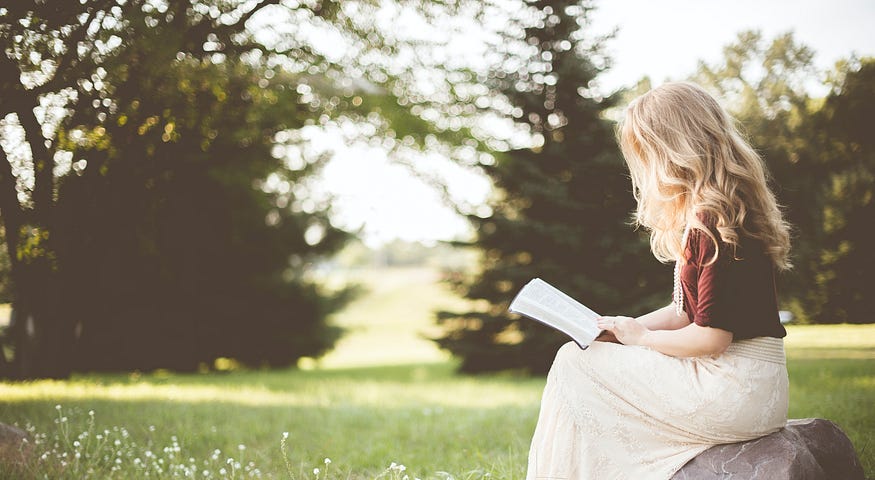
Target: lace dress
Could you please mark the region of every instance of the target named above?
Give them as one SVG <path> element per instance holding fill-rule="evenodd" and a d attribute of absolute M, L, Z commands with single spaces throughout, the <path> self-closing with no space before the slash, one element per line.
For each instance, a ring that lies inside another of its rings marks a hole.
<path fill-rule="evenodd" d="M 760 337 L 733 343 L 722 355 L 713 357 L 677 358 L 643 347 L 596 342 L 585 351 L 572 342 L 563 346 L 557 353 L 544 390 L 540 414 L 530 450 L 527 479 L 668 479 L 689 460 L 713 445 L 750 440 L 776 431 L 785 425 L 788 400 L 788 383 L 781 338 Z"/>

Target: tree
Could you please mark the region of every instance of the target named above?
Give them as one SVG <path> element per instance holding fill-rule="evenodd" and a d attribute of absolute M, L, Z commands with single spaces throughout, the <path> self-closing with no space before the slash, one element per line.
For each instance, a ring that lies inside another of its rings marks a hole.
<path fill-rule="evenodd" d="M 325 316 L 344 299 L 324 293 L 305 279 L 306 264 L 315 256 L 333 251 L 345 237 L 326 221 L 326 205 L 309 196 L 306 178 L 318 168 L 319 159 L 294 157 L 295 128 L 344 112 L 364 116 L 388 100 L 351 101 L 357 92 L 342 65 L 335 65 L 302 37 L 300 25 L 318 25 L 363 48 L 381 49 L 379 38 L 360 41 L 370 30 L 353 23 L 337 2 L 219 1 L 90 0 L 79 2 L 46 2 L 20 1 L 0 8 L 0 114 L 0 204 L 10 262 L 15 320 L 4 334 L 15 355 L 6 373 L 19 378 L 64 377 L 73 368 L 189 368 L 219 356 L 234 356 L 251 363 L 288 364 L 301 355 L 317 354 L 329 346 L 337 332 L 325 325 Z M 291 31 L 260 39 L 245 25 L 260 18 L 285 20 Z"/>
<path fill-rule="evenodd" d="M 808 289 L 799 293 L 801 306 L 809 320 L 818 323 L 870 323 L 875 315 L 875 299 L 871 294 L 871 286 L 875 281 L 875 252 L 870 248 L 875 242 L 875 233 L 870 224 L 875 215 L 875 145 L 869 126 L 875 122 L 875 59 L 868 58 L 859 62 L 838 64 L 841 80 L 825 100 L 822 107 L 808 120 L 811 132 L 809 157 L 820 167 L 816 172 L 817 188 L 808 193 L 818 201 L 812 215 L 821 222 L 810 241 L 813 257 L 806 262 L 812 265 Z"/>
<path fill-rule="evenodd" d="M 307 199 L 268 188 L 267 179 L 274 179 L 278 185 L 302 185 L 320 163 L 306 163 L 293 170 L 272 154 L 277 134 L 286 131 L 274 119 L 283 118 L 287 128 L 299 127 L 305 119 L 293 112 L 300 105 L 295 90 L 277 88 L 288 81 L 282 74 L 274 76 L 271 84 L 250 88 L 263 74 L 247 66 L 227 61 L 217 64 L 188 59 L 118 81 L 119 111 L 100 124 L 80 124 L 62 134 L 75 158 L 87 158 L 88 168 L 64 178 L 59 190 L 58 259 L 65 278 L 67 314 L 81 318 L 75 365 L 81 369 L 152 369 L 157 367 L 190 370 L 221 357 L 232 357 L 248 364 L 288 365 L 303 355 L 317 356 L 332 345 L 338 331 L 325 325 L 325 316 L 337 308 L 342 297 L 335 298 L 303 280 L 301 270 L 318 255 L 333 252 L 347 236 L 331 227 L 322 207 L 308 213 L 278 207 Z M 103 139 L 115 152 L 102 151 Z M 258 189 L 253 187 L 253 180 L 264 179 Z"/>
<path fill-rule="evenodd" d="M 498 153 L 495 165 L 483 167 L 498 191 L 490 206 L 493 212 L 488 217 L 469 216 L 478 231 L 476 246 L 483 253 L 481 272 L 456 284 L 460 291 L 480 308 L 465 312 L 441 312 L 439 320 L 448 330 L 438 344 L 462 358 L 461 370 L 476 371 L 517 368 L 538 372 L 546 371 L 558 346 L 568 338 L 536 323 L 509 315 L 506 307 L 517 290 L 533 277 L 541 277 L 603 314 L 637 314 L 668 301 L 671 272 L 651 258 L 646 240 L 628 226 L 634 204 L 631 187 L 612 135 L 612 125 L 601 115 L 614 101 L 597 97 L 593 88 L 597 74 L 608 65 L 600 47 L 604 39 L 588 38 L 589 4 L 574 1 L 526 2 L 528 17 L 521 20 L 520 37 L 507 39 L 508 59 L 487 81 L 495 93 L 507 97 L 518 119 L 534 138 L 533 146 Z"/>
<path fill-rule="evenodd" d="M 64 320 L 59 310 L 56 256 L 51 231 L 54 218 L 56 162 L 51 142 L 47 139 L 37 111 L 46 95 L 74 87 L 75 77 L 94 67 L 92 57 L 78 51 L 76 47 L 86 39 L 89 24 L 95 23 L 100 7 L 95 3 L 85 5 L 36 3 L 32 5 L 20 2 L 0 9 L 0 111 L 4 118 L 4 130 L 8 131 L 11 123 L 20 128 L 29 150 L 10 159 L 19 165 L 17 173 L 7 159 L 7 145 L 0 149 L 0 210 L 3 216 L 15 307 L 10 330 L 14 337 L 16 368 L 27 375 L 44 376 L 64 376 L 68 370 L 60 359 L 68 356 L 70 344 L 63 340 L 73 335 L 72 323 Z M 52 130 L 54 120 L 51 109 L 44 108 L 46 130 Z M 97 54 L 94 48 L 87 53 Z"/>

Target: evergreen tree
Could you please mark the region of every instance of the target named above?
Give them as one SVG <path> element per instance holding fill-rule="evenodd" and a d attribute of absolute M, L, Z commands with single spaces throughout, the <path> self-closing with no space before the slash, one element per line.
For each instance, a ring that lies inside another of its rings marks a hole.
<path fill-rule="evenodd" d="M 547 370 L 557 347 L 568 338 L 540 324 L 507 313 L 507 306 L 519 288 L 534 277 L 540 277 L 603 314 L 637 314 L 670 301 L 671 271 L 651 258 L 645 236 L 628 225 L 634 204 L 627 172 L 615 142 L 611 124 L 602 114 L 614 102 L 594 94 L 594 79 L 608 64 L 601 50 L 602 38 L 593 40 L 586 35 L 591 7 L 586 1 L 539 1 L 526 4 L 531 16 L 522 30 L 525 38 L 510 40 L 508 51 L 514 50 L 513 41 L 526 44 L 524 60 L 503 65 L 519 65 L 518 70 L 494 72 L 489 81 L 492 89 L 507 98 L 534 139 L 536 145 L 497 154 L 495 165 L 484 168 L 497 189 L 490 217 L 469 216 L 479 232 L 475 247 L 483 251 L 481 269 L 474 277 L 459 280 L 456 286 L 476 307 L 468 312 L 440 312 L 439 319 L 448 333 L 437 342 L 462 359 L 461 369 L 468 372 L 513 368 L 539 372 Z"/>
<path fill-rule="evenodd" d="M 347 235 L 331 227 L 324 209 L 304 212 L 291 206 L 308 198 L 269 186 L 266 177 L 297 190 L 321 163 L 305 163 L 293 170 L 273 154 L 278 133 L 289 133 L 275 118 L 282 118 L 287 128 L 298 127 L 304 121 L 293 114 L 299 99 L 294 89 L 280 88 L 291 80 L 280 72 L 255 90 L 251 85 L 265 75 L 257 68 L 229 61 L 216 64 L 190 59 L 150 67 L 121 81 L 113 65 L 105 64 L 119 107 L 105 122 L 93 123 L 87 114 L 74 114 L 70 121 L 75 127 L 60 133 L 64 144 L 77 158 L 87 159 L 87 167 L 63 178 L 59 188 L 58 219 L 54 231 L 67 315 L 78 321 L 79 331 L 72 362 L 78 370 L 117 370 L 167 368 L 187 371 L 225 356 L 250 365 L 287 366 L 303 355 L 317 356 L 332 346 L 340 331 L 324 321 L 347 297 L 327 295 L 303 278 L 307 264 L 339 247 Z M 124 69 L 138 70 L 145 65 L 128 63 Z M 112 152 L 105 152 L 100 145 L 112 145 Z M 320 235 L 305 233 L 315 227 Z"/>

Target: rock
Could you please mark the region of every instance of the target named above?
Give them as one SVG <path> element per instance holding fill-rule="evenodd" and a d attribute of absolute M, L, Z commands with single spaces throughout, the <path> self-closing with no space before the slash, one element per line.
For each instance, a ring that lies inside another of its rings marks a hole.
<path fill-rule="evenodd" d="M 700 480 L 723 479 L 750 480 L 754 479 L 773 480 L 865 480 L 861 464 L 849 439 L 833 422 L 822 419 L 798 419 L 788 421 L 787 426 L 779 431 L 753 441 L 714 446 L 687 463 L 673 476 L 671 480 Z"/>
<path fill-rule="evenodd" d="M 19 464 L 23 463 L 33 450 L 33 445 L 27 433 L 16 427 L 0 423 L 0 466 L 5 466 Z"/>

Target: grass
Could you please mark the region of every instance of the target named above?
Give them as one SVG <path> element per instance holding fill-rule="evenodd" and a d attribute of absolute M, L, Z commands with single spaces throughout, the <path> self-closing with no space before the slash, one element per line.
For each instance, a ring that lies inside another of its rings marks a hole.
<path fill-rule="evenodd" d="M 350 337 L 325 359 L 303 363 L 311 370 L 243 371 L 209 375 L 157 372 L 148 374 L 78 375 L 66 382 L 43 381 L 18 384 L 0 383 L 0 422 L 30 424 L 36 432 L 51 433 L 66 429 L 74 437 L 90 429 L 117 440 L 125 430 L 122 478 L 147 478 L 133 463 L 135 458 L 147 462 L 146 451 L 165 461 L 163 477 L 153 470 L 149 477 L 167 478 L 168 464 L 194 462 L 199 479 L 206 469 L 215 479 L 225 467 L 225 477 L 250 478 L 256 468 L 263 478 L 327 478 L 442 479 L 524 478 L 527 447 L 535 423 L 544 380 L 506 374 L 472 377 L 453 374 L 454 363 L 421 336 L 432 329 L 429 311 L 437 305 L 450 306 L 459 301 L 433 282 L 434 278 L 421 269 L 363 273 L 361 278 L 375 287 L 335 320 L 351 330 Z M 791 380 L 791 418 L 818 417 L 833 420 L 851 437 L 869 477 L 875 476 L 875 414 L 871 408 L 875 393 L 875 326 L 792 326 L 787 340 L 788 364 Z M 71 466 L 51 472 L 50 478 L 87 478 L 87 468 L 73 476 Z M 280 448 L 284 432 L 288 432 L 285 456 Z M 75 450 L 61 441 L 57 450 Z M 0 478 L 15 478 L 11 472 L 0 473 Z M 88 411 L 95 411 L 92 428 Z"/>
<path fill-rule="evenodd" d="M 335 368 L 385 365 L 390 364 L 447 362 L 450 358 L 448 353 L 440 350 L 427 338 L 439 335 L 440 331 L 433 321 L 435 310 L 442 309 L 463 308 L 464 303 L 440 284 L 437 270 L 430 268 L 397 268 L 393 269 L 362 269 L 323 279 L 327 283 L 354 282 L 365 286 L 368 292 L 346 309 L 335 316 L 333 322 L 347 330 L 347 334 L 329 354 L 318 360 L 317 366 L 325 368 Z"/>
<path fill-rule="evenodd" d="M 875 477 L 875 375 L 875 324 L 863 325 L 802 325 L 789 327 L 786 343 L 790 381 L 790 406 L 789 417 L 794 418 L 824 418 L 835 422 L 849 437 L 854 445 L 868 478 Z"/>
<path fill-rule="evenodd" d="M 408 465 L 418 478 L 436 477 L 438 471 L 448 471 L 458 478 L 471 471 L 487 469 L 505 478 L 519 478 L 519 459 L 527 447 L 524 431 L 532 429 L 542 381 L 499 376 L 483 379 L 454 377 L 450 363 L 437 364 L 315 371 L 237 372 L 222 376 L 191 375 L 131 376 L 83 376 L 67 382 L 38 382 L 27 386 L 9 385 L 0 386 L 0 418 L 7 422 L 34 423 L 39 431 L 54 429 L 55 403 L 61 403 L 71 420 L 79 420 L 78 432 L 85 429 L 86 410 L 94 409 L 98 430 L 124 425 L 139 444 L 166 445 L 174 434 L 191 457 L 207 458 L 214 449 L 233 453 L 239 444 L 245 445 L 250 458 L 264 472 L 273 472 L 277 479 L 285 470 L 279 449 L 282 432 L 289 432 L 288 447 L 292 464 L 311 468 L 327 457 L 333 459 L 334 470 L 353 478 L 375 478 L 392 462 Z"/>

